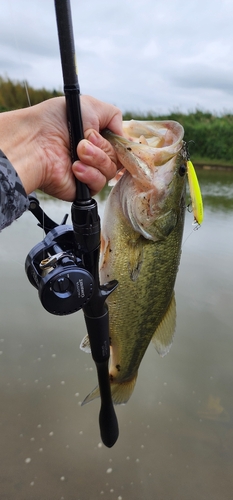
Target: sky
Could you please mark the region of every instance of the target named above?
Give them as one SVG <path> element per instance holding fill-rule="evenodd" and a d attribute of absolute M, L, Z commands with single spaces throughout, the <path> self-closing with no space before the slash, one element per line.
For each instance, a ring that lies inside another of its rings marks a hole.
<path fill-rule="evenodd" d="M 152 112 L 157 114 L 178 111 L 188 113 L 198 109 L 219 114 L 227 112 L 233 113 L 233 0 L 142 0 L 70 0 L 71 6 L 79 82 L 82 94 L 89 94 L 101 100 L 115 104 L 124 112 L 128 111 L 142 113 Z M 26 81 L 35 88 L 63 90 L 63 83 L 54 4 L 54 0 L 0 0 L 1 23 L 0 38 L 0 75 L 15 80 Z"/>

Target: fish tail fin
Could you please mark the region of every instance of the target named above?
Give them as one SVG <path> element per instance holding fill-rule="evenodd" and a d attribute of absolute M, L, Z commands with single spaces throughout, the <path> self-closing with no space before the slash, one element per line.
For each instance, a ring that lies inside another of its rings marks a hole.
<path fill-rule="evenodd" d="M 125 382 L 120 383 L 114 382 L 111 383 L 111 390 L 112 400 L 114 404 L 123 404 L 127 403 L 133 392 L 137 377 L 137 372 L 134 377 L 130 380 Z M 82 405 L 83 405 L 92 401 L 98 397 L 100 397 L 99 385 L 83 400 Z"/>

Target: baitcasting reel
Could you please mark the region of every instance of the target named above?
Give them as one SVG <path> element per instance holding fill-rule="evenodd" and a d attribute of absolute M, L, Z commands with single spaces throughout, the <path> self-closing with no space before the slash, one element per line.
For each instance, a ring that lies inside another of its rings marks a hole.
<path fill-rule="evenodd" d="M 74 234 L 72 226 L 64 225 L 60 225 L 51 230 L 47 235 L 43 241 L 38 244 L 31 250 L 27 256 L 25 264 L 25 269 L 29 280 L 34 287 L 38 289 L 39 297 L 44 308 L 49 312 L 56 315 L 67 315 L 75 312 L 83 308 L 89 301 L 92 296 L 94 287 L 94 280 L 92 275 L 83 267 L 81 259 L 75 256 L 74 251 Z"/>
<path fill-rule="evenodd" d="M 85 267 L 81 259 L 75 251 L 76 243 L 73 227 L 65 224 L 68 216 L 67 214 L 60 225 L 51 220 L 43 211 L 35 194 L 33 193 L 29 196 L 30 204 L 29 209 L 40 223 L 38 225 L 44 229 L 46 236 L 43 241 L 33 247 L 26 258 L 25 265 L 25 270 L 31 284 L 38 289 L 39 297 L 44 308 L 49 312 L 56 315 L 67 315 L 75 312 L 85 307 L 91 299 L 94 289 L 94 280 L 93 276 Z"/>

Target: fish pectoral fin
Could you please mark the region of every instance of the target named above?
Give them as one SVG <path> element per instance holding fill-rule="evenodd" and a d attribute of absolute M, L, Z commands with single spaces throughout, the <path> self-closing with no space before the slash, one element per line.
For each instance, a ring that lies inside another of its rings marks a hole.
<path fill-rule="evenodd" d="M 81 405 L 82 406 L 90 402 L 99 397 L 100 397 L 100 395 L 99 386 L 96 386 L 86 397 L 83 401 Z"/>
<path fill-rule="evenodd" d="M 169 351 L 172 344 L 175 329 L 176 325 L 176 309 L 175 294 L 173 294 L 170 304 L 162 321 L 161 321 L 152 338 L 152 341 L 157 351 L 162 357 L 166 355 Z"/>
<path fill-rule="evenodd" d="M 141 242 L 141 236 L 138 237 L 140 238 L 135 238 L 135 240 L 130 240 L 128 243 L 129 252 L 128 253 L 128 269 L 131 281 L 135 281 L 138 279 L 143 261 L 143 246 Z"/>
<path fill-rule="evenodd" d="M 89 337 L 87 333 L 80 344 L 80 349 L 85 352 L 89 354 L 90 352 L 91 354 L 91 351 L 90 342 Z"/>
<path fill-rule="evenodd" d="M 114 404 L 123 404 L 127 403 L 127 402 L 131 396 L 134 389 L 137 377 L 137 372 L 132 379 L 124 382 L 119 383 L 117 382 L 112 382 L 111 385 L 111 390 L 112 400 Z M 100 396 L 99 386 L 97 386 L 84 400 L 82 403 L 82 406 L 92 401 L 98 397 Z"/>

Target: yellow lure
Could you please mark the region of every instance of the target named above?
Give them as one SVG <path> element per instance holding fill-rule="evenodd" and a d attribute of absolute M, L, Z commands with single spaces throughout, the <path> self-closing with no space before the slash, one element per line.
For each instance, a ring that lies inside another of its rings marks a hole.
<path fill-rule="evenodd" d="M 187 170 L 189 186 L 192 203 L 192 208 L 194 216 L 194 218 L 199 225 L 203 222 L 204 214 L 202 198 L 200 187 L 194 167 L 191 161 L 189 159 L 187 162 Z"/>

